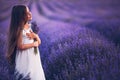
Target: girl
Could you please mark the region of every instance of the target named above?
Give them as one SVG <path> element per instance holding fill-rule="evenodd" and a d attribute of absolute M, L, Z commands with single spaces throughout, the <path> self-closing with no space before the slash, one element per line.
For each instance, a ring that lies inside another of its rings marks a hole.
<path fill-rule="evenodd" d="M 37 54 L 35 54 L 34 49 L 34 47 L 37 47 L 41 44 L 41 41 L 38 35 L 33 32 L 32 31 L 31 26 L 30 28 L 30 24 L 28 24 L 28 21 L 32 19 L 32 17 L 31 13 L 28 8 L 29 7 L 27 7 L 23 5 L 17 5 L 12 8 L 12 10 L 11 19 L 9 31 L 8 38 L 8 43 L 7 58 L 8 58 L 10 63 L 15 65 L 15 69 L 14 73 L 15 77 L 16 80 L 45 80 L 45 77 L 41 62 L 40 57 L 39 51 L 38 48 L 37 49 Z M 34 39 L 36 39 L 35 43 L 34 40 Z"/>

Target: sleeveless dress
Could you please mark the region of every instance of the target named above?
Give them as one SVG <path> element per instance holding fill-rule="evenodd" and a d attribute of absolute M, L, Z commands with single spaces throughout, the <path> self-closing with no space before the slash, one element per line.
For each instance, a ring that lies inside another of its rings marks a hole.
<path fill-rule="evenodd" d="M 15 79 L 18 80 L 45 80 L 45 77 L 41 62 L 40 57 L 40 53 L 38 47 L 37 50 L 37 54 L 35 54 L 34 50 L 34 46 L 33 48 L 25 49 L 26 50 L 21 50 L 17 49 L 15 61 L 15 73 L 14 71 Z M 22 31 L 22 43 L 25 44 L 33 43 L 34 40 L 33 39 L 29 39 L 26 35 L 26 33 L 30 33 L 31 28 L 29 26 L 29 29 L 25 30 Z"/>

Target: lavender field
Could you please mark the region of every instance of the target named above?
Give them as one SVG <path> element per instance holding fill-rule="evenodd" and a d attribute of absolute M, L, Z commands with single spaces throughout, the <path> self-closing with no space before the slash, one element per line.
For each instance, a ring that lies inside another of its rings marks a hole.
<path fill-rule="evenodd" d="M 1 7 L 0 8 L 0 80 L 14 80 L 13 73 L 8 69 L 10 68 L 8 63 L 5 57 L 7 32 L 9 26 L 11 9 L 13 5 L 20 4 L 24 4 L 28 5 L 32 13 L 33 19 L 32 21 L 36 21 L 40 29 L 39 37 L 41 38 L 42 43 L 39 47 L 42 62 L 44 71 L 45 72 L 46 80 L 120 80 L 120 9 L 120 1 L 118 0 L 1 0 L 0 3 Z"/>

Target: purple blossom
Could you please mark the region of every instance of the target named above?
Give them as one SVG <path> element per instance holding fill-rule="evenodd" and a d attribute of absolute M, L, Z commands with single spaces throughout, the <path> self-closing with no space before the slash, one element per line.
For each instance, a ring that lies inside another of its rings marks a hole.
<path fill-rule="evenodd" d="M 31 27 L 34 33 L 38 34 L 39 32 L 39 27 L 38 27 L 36 22 L 31 22 Z"/>

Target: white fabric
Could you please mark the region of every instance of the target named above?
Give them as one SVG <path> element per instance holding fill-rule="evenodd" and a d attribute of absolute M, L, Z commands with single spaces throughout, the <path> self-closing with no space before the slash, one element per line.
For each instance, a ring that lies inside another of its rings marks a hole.
<path fill-rule="evenodd" d="M 34 53 L 34 48 L 28 48 L 30 49 L 22 50 L 17 50 L 15 62 L 16 64 L 15 68 L 17 72 L 20 72 L 18 73 L 23 75 L 22 79 L 19 80 L 25 79 L 23 78 L 29 74 L 30 80 L 45 80 L 45 77 L 41 62 L 40 57 L 40 53 L 38 47 L 37 50 L 37 54 Z M 22 43 L 25 44 L 33 43 L 34 40 L 33 39 L 29 39 L 26 35 L 26 33 L 29 33 L 31 28 L 27 29 L 29 30 L 23 30 L 22 39 Z"/>

